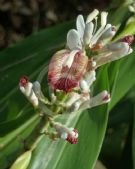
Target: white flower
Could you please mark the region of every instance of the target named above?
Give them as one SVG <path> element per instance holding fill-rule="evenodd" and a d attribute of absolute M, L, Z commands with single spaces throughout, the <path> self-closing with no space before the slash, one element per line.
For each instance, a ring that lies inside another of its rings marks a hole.
<path fill-rule="evenodd" d="M 81 15 L 78 16 L 76 21 L 76 25 L 77 29 L 72 29 L 68 32 L 67 37 L 67 47 L 71 50 L 75 50 L 75 49 L 79 50 L 84 51 L 87 57 L 93 58 L 93 63 L 95 60 L 96 65 L 96 68 L 102 65 L 112 61 L 117 60 L 131 53 L 132 52 L 132 48 L 130 46 L 135 38 L 131 35 L 128 35 L 117 41 L 113 42 L 110 41 L 114 35 L 115 35 L 116 31 L 115 27 L 110 24 L 107 24 L 107 17 L 108 13 L 106 12 L 101 12 L 100 17 L 101 15 L 101 24 L 99 28 L 97 28 L 97 22 L 99 14 L 99 12 L 96 8 L 92 13 L 89 14 L 85 23 L 83 16 Z"/>
<path fill-rule="evenodd" d="M 92 13 L 89 14 L 85 23 L 83 16 L 81 15 L 78 16 L 76 22 L 76 24 L 77 30 L 73 29 L 70 30 L 67 35 L 67 47 L 71 50 L 77 49 L 84 50 L 85 50 L 85 48 L 89 46 L 91 48 L 93 48 L 95 44 L 99 41 L 109 38 L 112 38 L 115 34 L 116 30 L 113 28 L 115 27 L 110 24 L 107 24 L 107 17 L 108 13 L 106 12 L 101 12 L 101 25 L 97 30 L 97 21 L 99 12 L 96 8 Z"/>

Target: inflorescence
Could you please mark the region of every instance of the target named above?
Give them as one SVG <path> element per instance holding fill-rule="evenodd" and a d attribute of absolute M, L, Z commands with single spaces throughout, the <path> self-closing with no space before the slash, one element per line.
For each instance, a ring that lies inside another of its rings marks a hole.
<path fill-rule="evenodd" d="M 78 141 L 78 131 L 54 120 L 57 115 L 63 116 L 65 112 L 71 113 L 75 113 L 81 111 L 103 104 L 110 102 L 110 94 L 106 90 L 93 97 L 91 95 L 91 88 L 93 83 L 96 79 L 96 69 L 101 66 L 105 64 L 121 58 L 131 53 L 132 51 L 131 45 L 134 39 L 133 35 L 127 35 L 120 39 L 115 41 L 111 39 L 116 35 L 116 28 L 110 24 L 107 24 L 107 18 L 108 12 L 99 12 L 96 8 L 93 12 L 88 15 L 85 21 L 82 15 L 78 15 L 76 22 L 76 29 L 71 29 L 67 34 L 67 39 L 66 48 L 56 52 L 52 57 L 49 65 L 48 74 L 48 80 L 49 88 L 51 88 L 51 96 L 49 99 L 44 96 L 41 90 L 40 82 L 36 81 L 32 84 L 29 80 L 27 76 L 23 76 L 20 80 L 19 86 L 21 91 L 35 108 L 38 111 L 42 112 L 42 114 L 47 116 L 49 120 L 50 126 L 55 130 L 53 138 L 61 138 L 67 141 L 72 144 L 76 144 Z M 97 22 L 100 14 L 101 19 L 101 23 L 100 27 L 97 26 Z M 51 136 L 48 131 L 47 134 Z"/>

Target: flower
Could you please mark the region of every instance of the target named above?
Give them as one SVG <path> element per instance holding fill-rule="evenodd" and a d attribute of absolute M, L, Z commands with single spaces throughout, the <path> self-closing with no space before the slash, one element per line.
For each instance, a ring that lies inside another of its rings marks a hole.
<path fill-rule="evenodd" d="M 78 142 L 78 131 L 76 129 L 72 128 L 68 128 L 59 123 L 55 123 L 54 126 L 58 133 L 59 133 L 60 137 L 61 138 L 67 141 L 72 144 L 77 144 Z"/>
<path fill-rule="evenodd" d="M 130 46 L 132 43 L 134 38 L 130 35 L 126 36 L 119 40 L 114 42 L 110 41 L 116 32 L 116 28 L 110 24 L 107 24 L 107 18 L 108 12 L 101 12 L 101 25 L 97 30 L 97 23 L 99 12 L 96 8 L 92 13 L 89 14 L 85 23 L 83 16 L 81 15 L 78 16 L 76 22 L 76 29 L 72 29 L 68 31 L 67 38 L 67 43 L 66 45 L 67 49 L 61 50 L 54 54 L 49 65 L 48 76 L 48 80 L 51 87 L 55 90 L 62 90 L 66 92 L 66 93 L 77 87 L 83 91 L 88 92 L 90 87 L 95 79 L 94 74 L 95 69 L 102 65 L 107 63 L 121 58 L 133 52 Z"/>
<path fill-rule="evenodd" d="M 96 67 L 98 67 L 104 64 L 111 62 L 115 60 L 117 60 L 133 52 L 132 48 L 130 46 L 132 43 L 134 39 L 135 38 L 131 35 L 128 35 L 124 37 L 119 40 L 116 41 L 108 44 L 101 49 L 99 55 L 95 56 L 94 59 L 96 63 Z"/>
<path fill-rule="evenodd" d="M 127 35 L 119 40 L 111 42 L 112 37 L 115 35 L 116 31 L 116 27 L 110 24 L 107 24 L 107 17 L 108 13 L 106 12 L 101 12 L 101 24 L 99 28 L 97 30 L 97 23 L 99 12 L 96 8 L 92 13 L 89 14 L 85 23 L 83 16 L 81 15 L 78 16 L 76 22 L 76 28 L 78 29 L 70 29 L 67 35 L 67 45 L 68 49 L 73 50 L 77 49 L 80 50 L 85 51 L 86 55 L 91 58 L 94 60 L 92 61 L 96 63 L 96 68 L 97 68 L 102 65 L 107 63 L 121 58 L 131 53 L 132 52 L 132 48 L 130 46 L 135 38 L 131 35 Z"/>
<path fill-rule="evenodd" d="M 83 110 L 91 108 L 104 104 L 109 103 L 111 99 L 110 97 L 110 93 L 109 95 L 108 91 L 105 90 L 95 96 L 90 98 L 83 102 L 82 103 L 80 106 L 80 110 Z"/>
<path fill-rule="evenodd" d="M 51 87 L 55 90 L 62 90 L 66 92 L 68 92 L 73 88 L 77 87 L 81 78 L 82 78 L 86 70 L 88 59 L 84 54 L 84 53 L 78 50 L 68 51 L 70 50 L 63 50 L 56 52 L 53 56 L 49 65 L 48 76 L 48 81 Z"/>
<path fill-rule="evenodd" d="M 36 96 L 34 91 L 33 90 L 33 85 L 30 81 L 29 83 L 29 80 L 27 76 L 23 76 L 20 80 L 19 85 L 19 87 L 21 91 L 27 98 L 32 104 L 34 107 L 37 107 L 39 103 L 37 96 Z"/>
<path fill-rule="evenodd" d="M 110 24 L 107 24 L 107 17 L 108 13 L 106 12 L 101 12 L 101 25 L 99 29 L 97 29 L 97 21 L 99 12 L 96 8 L 92 13 L 89 14 L 85 22 L 83 17 L 82 15 L 78 15 L 76 22 L 76 24 L 77 30 L 73 29 L 70 30 L 67 35 L 67 47 L 71 50 L 77 49 L 84 50 L 88 47 L 89 47 L 90 49 L 98 47 L 95 45 L 100 41 L 104 40 L 105 39 L 111 38 L 115 35 L 116 31 L 115 27 Z M 95 26 L 94 24 L 95 21 Z"/>

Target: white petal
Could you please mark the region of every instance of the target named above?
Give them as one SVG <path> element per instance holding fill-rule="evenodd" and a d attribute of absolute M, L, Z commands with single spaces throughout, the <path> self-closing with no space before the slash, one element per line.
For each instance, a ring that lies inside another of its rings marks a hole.
<path fill-rule="evenodd" d="M 110 96 L 108 92 L 106 91 L 104 91 L 102 92 L 97 95 L 93 97 L 89 100 L 84 102 L 81 106 L 80 109 L 82 110 L 90 108 L 104 104 L 110 102 Z"/>
<path fill-rule="evenodd" d="M 86 76 L 86 80 L 89 85 L 89 88 L 91 86 L 96 79 L 96 74 L 95 70 L 88 72 L 88 74 Z"/>
<path fill-rule="evenodd" d="M 84 19 L 82 15 L 78 15 L 76 22 L 76 26 L 79 34 L 82 40 L 84 34 L 85 24 Z"/>
<path fill-rule="evenodd" d="M 92 61 L 92 67 L 95 67 L 96 66 L 96 62 L 94 61 Z"/>
<path fill-rule="evenodd" d="M 39 82 L 37 81 L 36 80 L 33 84 L 33 89 L 36 94 L 39 95 L 41 91 L 41 87 Z"/>
<path fill-rule="evenodd" d="M 79 108 L 81 104 L 81 103 L 80 99 L 79 101 L 76 101 L 74 105 L 74 111 L 77 111 Z"/>
<path fill-rule="evenodd" d="M 93 37 L 92 37 L 91 41 L 91 45 L 97 44 L 96 43 L 100 37 L 103 33 L 104 31 L 104 27 L 101 26 L 97 31 Z"/>
<path fill-rule="evenodd" d="M 69 130 L 67 131 L 71 132 L 75 129 L 72 127 L 71 127 L 67 129 Z"/>
<path fill-rule="evenodd" d="M 78 93 L 72 92 L 69 96 L 67 101 L 66 102 L 66 106 L 69 107 L 76 101 L 80 98 L 80 95 Z"/>
<path fill-rule="evenodd" d="M 112 27 L 112 26 L 108 28 L 106 26 L 105 30 L 106 29 L 102 35 L 100 36 L 99 41 L 101 41 L 105 39 L 109 39 L 107 38 L 111 39 L 115 34 L 117 32 L 113 30 Z"/>
<path fill-rule="evenodd" d="M 91 42 L 92 46 L 93 44 L 97 44 L 96 43 L 103 33 L 106 31 L 107 27 L 105 27 L 105 26 L 107 22 L 107 17 L 108 13 L 106 12 L 102 12 L 101 15 L 101 26 L 97 31 L 93 37 L 92 36 Z"/>
<path fill-rule="evenodd" d="M 96 8 L 94 11 L 89 14 L 86 20 L 86 23 L 88 23 L 92 21 L 99 13 L 99 12 Z"/>
<path fill-rule="evenodd" d="M 89 92 L 89 86 L 87 81 L 83 79 L 82 79 L 79 84 L 80 87 L 83 92 Z"/>
<path fill-rule="evenodd" d="M 111 24 L 107 24 L 105 28 L 106 30 L 112 27 L 112 25 Z"/>
<path fill-rule="evenodd" d="M 84 42 L 85 44 L 89 44 L 93 33 L 94 28 L 94 24 L 91 22 L 89 22 L 88 24 L 87 22 L 84 33 L 84 38 L 83 36 Z"/>
<path fill-rule="evenodd" d="M 37 107 L 38 105 L 38 99 L 35 94 L 36 93 L 32 92 L 30 97 L 29 98 L 30 102 L 34 105 L 33 106 Z"/>
<path fill-rule="evenodd" d="M 29 81 L 25 88 L 25 93 L 27 97 L 29 97 L 32 91 L 33 84 L 30 82 Z"/>
<path fill-rule="evenodd" d="M 107 53 L 102 55 L 103 56 L 98 57 L 96 61 L 97 63 L 97 67 L 101 66 L 102 65 L 110 62 L 113 61 L 117 60 L 131 53 L 132 53 L 133 50 L 132 49 L 128 44 L 129 43 L 122 42 L 118 42 L 116 43 L 115 43 L 108 45 L 108 55 Z"/>
<path fill-rule="evenodd" d="M 66 132 L 64 132 L 61 134 L 61 138 L 65 140 L 67 139 L 68 135 Z"/>
<path fill-rule="evenodd" d="M 128 43 L 124 42 L 115 42 L 113 43 L 108 45 L 108 49 L 112 51 L 112 52 L 119 51 L 123 51 L 125 53 L 126 52 L 127 53 L 130 47 L 129 47 Z"/>
<path fill-rule="evenodd" d="M 70 68 L 74 60 L 74 57 L 78 51 L 79 50 L 74 50 L 71 52 L 70 53 L 68 57 L 63 65 L 63 67 L 65 66 L 69 66 L 67 67 Z"/>
<path fill-rule="evenodd" d="M 79 34 L 75 29 L 73 29 L 69 31 L 67 35 L 67 46 L 72 50 L 77 49 L 81 49 L 82 48 L 81 41 Z"/>
<path fill-rule="evenodd" d="M 111 60 L 111 61 L 119 59 L 131 53 L 132 53 L 133 50 L 132 49 L 128 44 L 129 43 L 121 42 L 117 44 L 117 48 L 115 45 L 116 48 L 114 49 L 118 49 L 114 52 L 113 51 L 111 58 L 110 56 Z"/>
<path fill-rule="evenodd" d="M 107 23 L 107 17 L 108 13 L 106 12 L 102 12 L 101 15 L 101 26 L 103 26 L 104 27 Z"/>
<path fill-rule="evenodd" d="M 33 84 L 33 90 L 38 99 L 41 99 L 39 100 L 44 101 L 45 98 L 41 90 L 41 86 L 39 82 L 37 81 L 36 80 Z"/>
<path fill-rule="evenodd" d="M 22 93 L 25 94 L 25 88 L 22 86 L 19 87 Z"/>
<path fill-rule="evenodd" d="M 77 139 L 79 135 L 77 132 L 75 136 Z"/>

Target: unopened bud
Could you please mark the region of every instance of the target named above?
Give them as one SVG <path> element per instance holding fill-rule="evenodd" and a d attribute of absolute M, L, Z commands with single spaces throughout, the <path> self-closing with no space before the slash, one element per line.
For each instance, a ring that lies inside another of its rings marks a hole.
<path fill-rule="evenodd" d="M 19 86 L 21 91 L 28 99 L 33 105 L 35 107 L 39 106 L 38 105 L 38 100 L 37 96 L 36 96 L 34 91 L 33 90 L 33 84 L 30 82 L 29 81 L 27 77 L 25 76 L 24 76 L 20 79 Z"/>
<path fill-rule="evenodd" d="M 134 36 L 130 35 L 128 35 L 124 37 L 120 40 L 123 42 L 125 42 L 129 44 L 130 46 L 132 44 L 134 40 Z"/>
<path fill-rule="evenodd" d="M 23 76 L 20 80 L 19 82 L 20 86 L 26 87 L 27 83 L 28 85 L 29 80 L 27 76 Z"/>
<path fill-rule="evenodd" d="M 55 123 L 54 126 L 57 132 L 59 133 L 60 137 L 61 138 L 67 141 L 72 144 L 77 144 L 78 140 L 78 131 L 76 129 L 72 128 L 68 128 L 62 125 L 63 124 Z"/>

